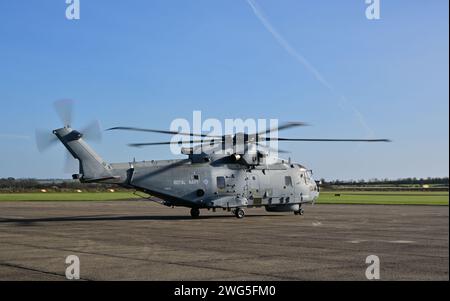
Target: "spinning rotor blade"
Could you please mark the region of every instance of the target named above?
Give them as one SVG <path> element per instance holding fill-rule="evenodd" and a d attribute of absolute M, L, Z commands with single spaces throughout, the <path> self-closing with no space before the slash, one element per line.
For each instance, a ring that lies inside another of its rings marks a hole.
<path fill-rule="evenodd" d="M 303 122 L 286 122 L 288 123 L 283 123 L 283 124 L 276 127 L 271 128 L 261 132 L 257 133 L 258 136 L 268 134 L 271 132 L 284 130 L 290 128 L 302 126 L 308 126 L 308 124 Z"/>
<path fill-rule="evenodd" d="M 79 166 L 79 161 L 72 156 L 68 151 L 66 151 L 64 167 L 63 171 L 67 174 L 72 174 L 78 170 Z"/>
<path fill-rule="evenodd" d="M 205 134 L 200 134 L 188 133 L 172 131 L 162 130 L 148 129 L 132 127 L 115 127 L 107 129 L 107 131 L 114 130 L 125 130 L 132 131 L 149 132 L 166 134 L 175 135 L 182 135 L 189 136 L 202 137 L 221 138 L 223 137 L 221 136 L 217 136 Z"/>
<path fill-rule="evenodd" d="M 54 134 L 51 131 L 39 129 L 36 129 L 35 134 L 37 149 L 38 147 L 39 152 L 42 152 L 46 150 L 57 142 L 58 140 Z"/>
<path fill-rule="evenodd" d="M 133 127 L 114 127 L 107 129 L 107 131 L 116 130 L 125 130 L 132 131 L 149 132 L 166 134 L 175 135 L 182 135 L 200 137 L 204 137 L 219 138 L 224 139 L 225 136 L 212 135 L 206 134 L 201 134 L 189 133 L 173 131 L 163 130 L 149 129 Z M 288 122 L 276 127 L 265 130 L 253 135 L 263 135 L 278 130 L 278 131 L 294 127 L 309 125 L 303 122 Z"/>
<path fill-rule="evenodd" d="M 257 144 L 256 142 L 257 146 L 270 151 L 271 152 L 286 153 L 290 153 L 290 151 L 282 150 L 283 149 L 278 149 L 262 144 L 258 142 Z"/>
<path fill-rule="evenodd" d="M 387 139 L 319 139 L 299 138 L 301 139 L 293 138 L 275 138 L 265 137 L 267 138 L 263 138 L 263 140 L 268 141 L 295 141 L 316 142 L 391 142 L 391 140 Z"/>
<path fill-rule="evenodd" d="M 260 147 L 264 148 L 271 151 L 275 151 L 279 153 L 288 153 L 288 151 L 278 149 L 278 150 L 266 145 L 258 143 L 262 141 L 275 141 L 320 142 L 392 142 L 388 139 L 333 139 L 299 138 L 276 138 L 266 137 L 266 135 L 275 131 L 279 131 L 295 127 L 306 126 L 309 124 L 302 122 L 287 122 L 275 127 L 253 134 L 247 134 L 239 133 L 234 135 L 214 136 L 216 135 L 201 134 L 187 133 L 172 131 L 148 129 L 132 127 L 115 127 L 107 129 L 109 130 L 122 130 L 161 133 L 175 135 L 183 135 L 193 137 L 220 138 L 221 139 L 202 140 L 167 142 L 137 143 L 129 144 L 129 146 L 136 147 L 160 145 L 180 144 L 191 143 L 201 143 L 196 147 L 204 147 L 208 148 L 208 144 L 214 144 L 221 143 L 221 147 L 223 148 L 229 144 L 234 147 L 242 143 L 245 147 L 253 143 Z M 239 137 L 243 137 L 244 141 L 240 142 L 237 141 Z"/>
<path fill-rule="evenodd" d="M 69 126 L 72 124 L 73 110 L 74 103 L 73 100 L 67 99 L 62 99 L 64 100 L 59 100 L 54 102 L 54 107 L 59 117 L 65 126 Z"/>
<path fill-rule="evenodd" d="M 214 141 L 215 140 L 209 140 L 211 141 L 205 140 L 194 140 L 190 141 L 169 141 L 161 142 L 143 143 L 136 143 L 128 144 L 128 146 L 135 147 L 149 146 L 162 145 L 180 144 L 195 143 L 206 143 Z"/>
<path fill-rule="evenodd" d="M 66 128 L 71 126 L 73 114 L 74 101 L 69 99 L 54 101 L 53 105 L 56 112 Z M 37 148 L 41 152 L 47 149 L 59 140 L 51 130 L 45 130 L 37 129 L 35 132 Z M 102 132 L 98 121 L 93 121 L 81 130 L 80 132 L 86 140 L 95 141 L 100 141 L 101 139 Z M 63 170 L 66 173 L 72 173 L 79 168 L 79 162 L 68 152 L 66 152 L 66 158 Z"/>
<path fill-rule="evenodd" d="M 102 133 L 100 125 L 98 121 L 96 120 L 90 123 L 85 127 L 81 130 L 81 132 L 86 140 L 100 142 L 102 138 Z"/>

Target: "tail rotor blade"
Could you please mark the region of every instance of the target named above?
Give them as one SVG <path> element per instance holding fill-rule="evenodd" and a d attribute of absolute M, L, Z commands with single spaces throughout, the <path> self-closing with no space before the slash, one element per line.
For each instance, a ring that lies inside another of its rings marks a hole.
<path fill-rule="evenodd" d="M 73 100 L 67 99 L 64 99 L 54 102 L 54 107 L 59 117 L 65 126 L 69 126 L 72 124 L 73 112 L 73 108 L 74 104 Z"/>
<path fill-rule="evenodd" d="M 100 142 L 102 138 L 102 133 L 100 125 L 98 121 L 96 120 L 90 123 L 84 128 L 81 131 L 81 132 L 87 141 L 88 140 L 96 142 Z"/>
<path fill-rule="evenodd" d="M 39 151 L 40 152 L 42 152 L 46 150 L 57 142 L 57 138 L 56 137 L 52 132 L 47 130 L 37 129 L 35 132 L 36 144 Z"/>
<path fill-rule="evenodd" d="M 63 172 L 67 174 L 71 174 L 76 173 L 79 167 L 79 165 L 78 160 L 73 157 L 67 150 L 65 153 L 65 160 Z"/>

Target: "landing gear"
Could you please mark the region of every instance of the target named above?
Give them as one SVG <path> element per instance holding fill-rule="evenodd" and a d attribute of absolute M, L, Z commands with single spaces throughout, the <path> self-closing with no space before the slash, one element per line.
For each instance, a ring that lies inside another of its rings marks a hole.
<path fill-rule="evenodd" d="M 245 211 L 241 208 L 236 208 L 234 213 L 236 217 L 240 219 L 244 218 L 245 214 Z"/>
<path fill-rule="evenodd" d="M 191 208 L 190 213 L 192 218 L 198 218 L 200 214 L 200 210 L 197 208 Z"/>
<path fill-rule="evenodd" d="M 304 211 L 301 207 L 298 211 L 294 211 L 294 214 L 297 215 L 303 215 L 304 213 Z"/>

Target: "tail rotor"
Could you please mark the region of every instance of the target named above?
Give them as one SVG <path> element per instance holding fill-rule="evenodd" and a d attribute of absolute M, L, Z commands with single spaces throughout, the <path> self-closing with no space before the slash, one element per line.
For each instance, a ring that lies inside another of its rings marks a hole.
<path fill-rule="evenodd" d="M 63 124 L 65 128 L 70 128 L 73 120 L 74 105 L 74 101 L 70 99 L 64 99 L 62 100 L 55 101 L 53 105 L 56 112 Z M 55 145 L 58 139 L 54 134 L 52 130 L 44 129 L 36 129 L 35 131 L 36 145 L 39 152 L 43 153 Z M 85 140 L 100 142 L 102 138 L 102 132 L 98 120 L 94 120 L 84 127 L 80 132 Z M 78 167 L 78 163 L 69 152 L 67 152 L 64 167 L 64 173 L 72 173 Z"/>

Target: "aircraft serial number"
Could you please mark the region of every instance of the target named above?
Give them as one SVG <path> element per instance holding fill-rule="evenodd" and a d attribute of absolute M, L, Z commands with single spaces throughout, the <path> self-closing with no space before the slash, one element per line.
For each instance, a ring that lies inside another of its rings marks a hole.
<path fill-rule="evenodd" d="M 218 295 L 221 296 L 235 296 L 233 295 L 240 296 L 273 296 L 276 294 L 276 290 L 275 286 L 219 286 L 219 290 Z"/>

